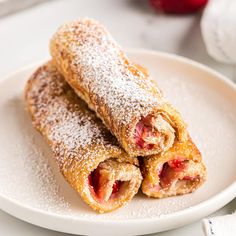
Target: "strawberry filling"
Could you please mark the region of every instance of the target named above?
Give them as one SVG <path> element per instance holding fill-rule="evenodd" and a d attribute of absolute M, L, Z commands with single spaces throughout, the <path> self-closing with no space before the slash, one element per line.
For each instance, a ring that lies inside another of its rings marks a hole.
<path fill-rule="evenodd" d="M 183 180 L 187 180 L 192 181 L 196 179 L 196 177 L 190 176 L 185 176 L 184 175 Z"/>
<path fill-rule="evenodd" d="M 91 188 L 91 189 L 95 195 L 97 194 L 99 187 L 99 182 L 100 174 L 98 169 L 95 169 L 89 176 L 88 178 L 89 184 Z"/>
<path fill-rule="evenodd" d="M 163 188 L 167 188 L 172 186 L 172 184 L 173 184 L 180 180 L 191 181 L 195 180 L 196 178 L 195 176 L 191 176 L 187 174 L 188 165 L 188 161 L 181 157 L 176 157 L 178 158 L 169 161 L 165 163 L 164 164 L 161 169 L 158 173 L 160 180 L 160 186 Z"/>
<path fill-rule="evenodd" d="M 106 191 L 110 191 L 106 189 L 109 184 L 109 180 L 101 176 L 101 168 L 99 167 L 96 169 L 89 175 L 88 180 L 88 181 L 90 188 L 91 193 L 98 199 L 101 201 L 104 200 L 105 196 L 107 195 Z M 119 192 L 122 182 L 122 181 L 117 180 L 113 183 L 112 188 L 112 190 L 109 198 L 114 196 L 115 194 Z"/>
<path fill-rule="evenodd" d="M 171 160 L 167 162 L 170 168 L 171 168 L 177 172 L 182 171 L 184 170 L 186 166 L 186 162 L 183 158 L 179 157 L 175 158 L 177 159 Z"/>
<path fill-rule="evenodd" d="M 158 131 L 153 128 L 151 124 L 151 117 L 149 116 L 145 118 L 143 118 L 138 122 L 136 126 L 135 131 L 134 137 L 136 146 L 141 149 L 145 149 L 149 150 L 153 149 L 156 144 L 158 143 L 160 135 Z"/>
<path fill-rule="evenodd" d="M 118 192 L 120 188 L 121 184 L 121 181 L 116 180 L 113 185 L 112 188 L 112 194 L 114 194 Z"/>

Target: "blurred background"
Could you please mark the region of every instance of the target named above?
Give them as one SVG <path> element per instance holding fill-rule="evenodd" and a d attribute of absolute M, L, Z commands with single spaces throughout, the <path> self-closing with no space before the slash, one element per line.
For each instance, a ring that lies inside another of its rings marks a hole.
<path fill-rule="evenodd" d="M 58 26 L 65 22 L 79 17 L 86 16 L 93 17 L 105 24 L 116 40 L 125 48 L 144 48 L 163 51 L 173 53 L 187 57 L 203 63 L 219 71 L 233 79 L 234 77 L 234 66 L 220 63 L 211 58 L 208 54 L 202 37 L 200 24 L 202 16 L 202 10 L 194 12 L 193 14 L 167 14 L 162 11 L 158 11 L 149 0 L 58 0 L 51 1 L 38 0 L 0 0 L 0 52 L 1 50 L 0 62 L 1 66 L 0 71 L 1 77 L 22 66 L 44 58 L 48 56 L 48 41 L 52 34 L 56 30 Z M 204 5 L 205 0 L 199 0 L 200 4 Z"/>
<path fill-rule="evenodd" d="M 178 5 L 179 0 L 59 0 L 0 0 L 0 79 L 17 69 L 34 62 L 49 57 L 48 49 L 49 39 L 59 26 L 65 22 L 76 18 L 85 16 L 95 18 L 103 23 L 123 48 L 144 48 L 178 54 L 200 62 L 222 73 L 232 80 L 236 82 L 235 66 L 234 59 L 221 44 L 225 45 L 224 40 L 224 35 L 231 36 L 228 34 L 220 34 L 222 29 L 229 29 L 224 25 L 229 25 L 229 15 L 225 12 L 235 10 L 234 14 L 236 17 L 236 8 L 233 8 L 228 5 L 223 8 L 215 8 L 217 2 L 233 2 L 229 0 L 215 0 L 215 3 L 205 0 L 182 0 L 185 5 Z M 54 232 L 24 223 L 0 211 L 0 235 L 67 235 Z M 191 234 L 191 236 L 203 236 L 200 222 L 198 222 L 179 229 L 154 235 L 163 236 L 172 236 L 177 235 L 186 236 Z M 229 213 L 236 208 L 236 202 L 235 200 L 215 214 L 219 215 Z M 224 9 L 225 14 L 217 26 L 215 17 L 218 21 L 220 12 L 219 9 Z M 213 39 L 206 34 L 210 32 L 212 26 L 214 28 L 213 35 L 218 37 Z M 236 31 L 236 24 L 233 17 L 231 21 L 233 22 L 232 26 L 229 30 Z M 212 7 L 206 12 L 204 12 L 205 5 L 211 3 Z M 213 47 L 215 42 L 217 44 L 216 49 Z M 234 43 L 236 40 L 227 41 Z M 219 26 L 223 28 L 215 28 Z M 217 53 L 217 49 L 221 54 Z"/>

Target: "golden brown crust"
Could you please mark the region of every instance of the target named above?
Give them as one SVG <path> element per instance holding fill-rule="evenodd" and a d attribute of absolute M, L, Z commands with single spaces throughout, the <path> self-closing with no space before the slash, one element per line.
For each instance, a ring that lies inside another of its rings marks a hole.
<path fill-rule="evenodd" d="M 28 110 L 32 117 L 33 123 L 35 127 L 46 139 L 51 148 L 62 173 L 71 186 L 80 194 L 84 201 L 94 209 L 101 213 L 114 210 L 120 207 L 130 200 L 131 200 L 138 190 L 142 179 L 138 164 L 137 158 L 131 157 L 120 147 L 117 141 L 105 127 L 92 111 L 89 110 L 84 102 L 78 98 L 51 62 L 49 62 L 41 67 L 32 75 L 25 88 L 25 94 Z M 105 202 L 98 201 L 91 193 L 88 178 L 92 171 L 96 169 L 100 165 L 107 166 L 111 166 L 115 167 L 106 171 L 113 182 L 119 179 L 119 173 L 126 177 L 126 190 L 118 196 Z"/>
<path fill-rule="evenodd" d="M 147 158 L 143 158 L 142 162 L 141 167 L 143 173 L 143 177 L 142 188 L 143 193 L 150 197 L 161 198 L 172 196 L 185 194 L 190 193 L 194 191 L 203 184 L 206 179 L 206 170 L 205 166 L 202 161 L 201 153 L 196 146 L 189 137 L 188 141 L 183 143 L 177 142 L 174 145 L 174 146 L 167 151 L 158 155 L 152 155 Z M 189 169 L 183 169 L 182 173 L 179 174 L 178 178 L 182 178 L 187 175 L 195 176 L 196 178 L 190 181 L 185 181 L 184 184 L 177 186 L 168 186 L 164 188 L 161 187 L 161 175 L 160 171 L 165 163 L 179 158 L 183 158 L 188 161 L 186 165 Z"/>
<path fill-rule="evenodd" d="M 148 115 L 155 117 L 160 116 L 164 120 L 170 123 L 173 128 L 171 132 L 164 129 L 159 133 L 164 137 L 169 136 L 167 140 L 173 140 L 184 141 L 187 139 L 186 130 L 186 126 L 178 112 L 163 98 L 162 94 L 154 82 L 148 79 L 146 71 L 130 62 L 124 53 L 103 26 L 97 22 L 91 19 L 84 19 L 66 24 L 59 29 L 53 37 L 50 44 L 50 50 L 53 60 L 57 68 L 64 76 L 67 81 L 75 91 L 102 120 L 109 130 L 115 135 L 122 146 L 129 154 L 134 156 L 139 155 L 145 156 L 158 153 L 171 147 L 174 142 L 168 142 L 163 146 L 160 145 L 150 150 L 145 150 L 136 146 L 134 139 L 134 132 L 136 124 L 144 117 Z"/>

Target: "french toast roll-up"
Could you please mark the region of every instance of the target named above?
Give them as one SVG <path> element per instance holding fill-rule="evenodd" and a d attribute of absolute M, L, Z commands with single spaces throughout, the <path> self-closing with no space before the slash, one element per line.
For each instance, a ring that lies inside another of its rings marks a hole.
<path fill-rule="evenodd" d="M 169 149 L 175 141 L 184 141 L 186 138 L 186 132 L 185 125 L 180 115 L 165 99 L 155 83 L 146 78 L 146 73 L 141 69 L 130 61 L 105 28 L 101 24 L 94 20 L 85 18 L 66 24 L 59 28 L 52 38 L 50 44 L 50 52 L 53 59 L 53 62 L 79 97 L 86 101 L 89 107 L 96 112 L 97 115 L 117 139 L 122 146 L 130 155 L 137 156 L 146 156 L 159 153 Z"/>
<path fill-rule="evenodd" d="M 95 210 L 101 213 L 112 211 L 120 207 L 130 201 L 137 192 L 141 184 L 142 178 L 137 158 L 129 156 L 119 145 L 117 141 L 100 120 L 74 92 L 51 62 L 42 66 L 32 75 L 27 84 L 25 90 L 25 94 L 28 110 L 31 115 L 34 127 L 43 135 L 50 147 L 61 172 L 70 185 L 79 193 L 84 201 Z"/>
<path fill-rule="evenodd" d="M 190 193 L 194 191 L 203 184 L 206 179 L 206 169 L 203 163 L 202 159 L 201 154 L 196 146 L 193 142 L 189 136 L 187 141 L 183 143 L 177 142 L 167 151 L 157 155 L 153 155 L 148 157 L 141 160 L 141 168 L 143 173 L 142 192 L 148 196 L 156 198 L 161 198 L 185 194 Z"/>

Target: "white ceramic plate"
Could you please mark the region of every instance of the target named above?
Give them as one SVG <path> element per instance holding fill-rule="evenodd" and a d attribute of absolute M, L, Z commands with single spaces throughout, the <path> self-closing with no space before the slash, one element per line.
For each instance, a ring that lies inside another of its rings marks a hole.
<path fill-rule="evenodd" d="M 192 61 L 174 55 L 142 50 L 129 50 L 129 56 L 134 62 L 142 64 L 150 70 L 152 77 L 156 79 L 171 102 L 179 109 L 189 126 L 190 133 L 202 152 L 208 171 L 208 180 L 199 190 L 192 194 L 159 200 L 147 198 L 140 193 L 126 206 L 112 213 L 100 215 L 91 210 L 80 198 L 78 194 L 64 181 L 51 157 L 50 151 L 44 140 L 32 127 L 30 119 L 24 108 L 23 91 L 26 80 L 41 63 L 37 63 L 13 74 L 1 82 L 0 89 L 1 98 L 0 103 L 0 208 L 5 211 L 21 219 L 36 225 L 64 232 L 87 235 L 139 235 L 163 231 L 184 225 L 199 219 L 222 207 L 236 196 L 236 86 L 223 76 L 204 66 Z"/>

